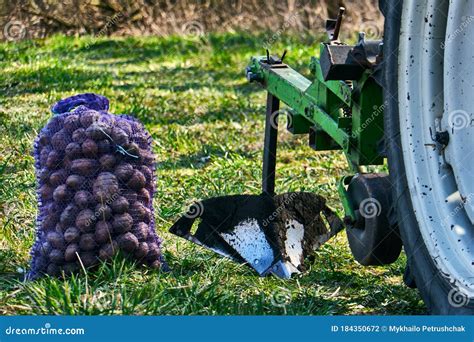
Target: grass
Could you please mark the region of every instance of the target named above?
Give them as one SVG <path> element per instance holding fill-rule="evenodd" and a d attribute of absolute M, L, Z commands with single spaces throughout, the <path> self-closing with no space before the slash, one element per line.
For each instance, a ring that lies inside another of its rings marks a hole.
<path fill-rule="evenodd" d="M 261 278 L 245 266 L 239 266 L 167 233 L 168 228 L 192 200 L 219 195 L 243 193 L 259 193 L 265 95 L 264 91 L 246 81 L 243 71 L 250 56 L 263 53 L 261 47 L 267 38 L 264 34 L 253 36 L 238 33 L 202 37 L 134 38 L 69 38 L 57 36 L 42 40 L 0 44 L 0 152 L 0 314 L 164 314 L 181 315 L 272 314 L 316 315 L 339 314 L 421 314 L 427 312 L 417 292 L 404 286 L 402 280 L 406 257 L 387 267 L 363 267 L 353 261 L 344 232 L 321 248 L 308 263 L 308 271 L 290 280 L 280 280 L 273 277 Z M 50 116 L 49 107 L 57 100 L 79 92 L 95 92 L 109 97 L 113 113 L 131 113 L 142 121 L 153 136 L 158 169 L 157 186 L 154 202 L 158 232 L 164 240 L 165 256 L 172 270 L 169 274 L 140 268 L 118 256 L 110 264 L 100 266 L 97 271 L 61 280 L 46 277 L 35 282 L 21 283 L 21 274 L 28 268 L 29 250 L 34 240 L 36 205 L 33 159 L 30 155 L 33 139 Z M 302 190 L 318 192 L 328 198 L 330 205 L 341 213 L 334 180 L 347 172 L 342 154 L 314 152 L 307 145 L 307 138 L 280 131 L 278 161 L 277 192 Z M 309 37 L 281 36 L 272 51 L 290 50 L 286 61 L 306 75 L 309 58 L 317 49 L 317 39 Z"/>

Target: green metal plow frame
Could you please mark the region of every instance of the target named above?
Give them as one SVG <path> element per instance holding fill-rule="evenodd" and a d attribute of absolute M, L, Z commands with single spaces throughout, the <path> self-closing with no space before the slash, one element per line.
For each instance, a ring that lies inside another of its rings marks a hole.
<path fill-rule="evenodd" d="M 267 63 L 268 56 L 252 57 L 247 71 L 251 81 L 256 81 L 263 85 L 269 93 L 290 107 L 289 131 L 295 134 L 310 134 L 310 144 L 316 150 L 342 150 L 345 154 L 352 173 L 358 173 L 360 166 L 375 165 L 382 165 L 384 160 L 379 147 L 384 135 L 383 124 L 383 111 L 384 107 L 382 89 L 372 77 L 372 70 L 366 70 L 359 79 L 351 82 L 335 80 L 325 81 L 319 59 L 312 57 L 310 66 L 313 82 L 282 62 L 272 63 Z M 339 193 L 347 216 L 355 220 L 355 215 L 347 197 L 345 187 L 350 180 L 350 176 L 342 179 L 339 183 Z M 320 47 L 322 53 L 326 43 L 322 43 Z"/>

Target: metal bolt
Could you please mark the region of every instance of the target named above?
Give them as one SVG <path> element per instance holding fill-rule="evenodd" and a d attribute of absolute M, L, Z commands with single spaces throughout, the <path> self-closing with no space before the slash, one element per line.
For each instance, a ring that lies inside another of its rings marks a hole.
<path fill-rule="evenodd" d="M 248 72 L 247 74 L 247 78 L 249 82 L 258 81 L 259 79 L 258 75 L 252 72 Z"/>

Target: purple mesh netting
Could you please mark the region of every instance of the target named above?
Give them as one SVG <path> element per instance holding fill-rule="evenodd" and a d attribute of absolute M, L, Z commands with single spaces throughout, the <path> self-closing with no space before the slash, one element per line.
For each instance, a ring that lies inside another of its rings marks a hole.
<path fill-rule="evenodd" d="M 91 93 L 85 93 L 69 97 L 59 101 L 51 107 L 52 114 L 59 114 L 66 113 L 72 111 L 76 107 L 83 105 L 90 109 L 99 111 L 101 110 L 106 112 L 109 108 L 109 101 L 106 97 L 99 95 Z"/>
<path fill-rule="evenodd" d="M 36 227 L 37 238 L 31 250 L 32 260 L 27 279 L 33 279 L 45 273 L 54 276 L 76 272 L 83 266 L 87 268 L 97 265 L 100 260 L 108 260 L 119 250 L 129 257 L 154 268 L 166 267 L 160 249 L 161 241 L 156 233 L 152 200 L 155 188 L 155 171 L 154 156 L 151 149 L 151 138 L 139 121 L 127 115 L 118 116 L 108 113 L 109 101 L 105 97 L 89 93 L 74 96 L 61 100 L 52 107 L 54 115 L 40 132 L 34 143 L 35 168 L 38 185 L 37 192 L 39 210 Z"/>

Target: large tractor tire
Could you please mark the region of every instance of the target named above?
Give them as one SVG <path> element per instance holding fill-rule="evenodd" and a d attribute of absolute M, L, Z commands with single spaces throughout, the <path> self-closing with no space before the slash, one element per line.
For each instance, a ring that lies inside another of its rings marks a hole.
<path fill-rule="evenodd" d="M 398 224 L 408 260 L 408 270 L 412 285 L 417 287 L 429 311 L 433 314 L 474 314 L 474 118 L 473 114 L 474 102 L 474 7 L 473 0 L 380 0 L 381 8 L 385 16 L 384 53 L 385 126 L 388 161 Z"/>

